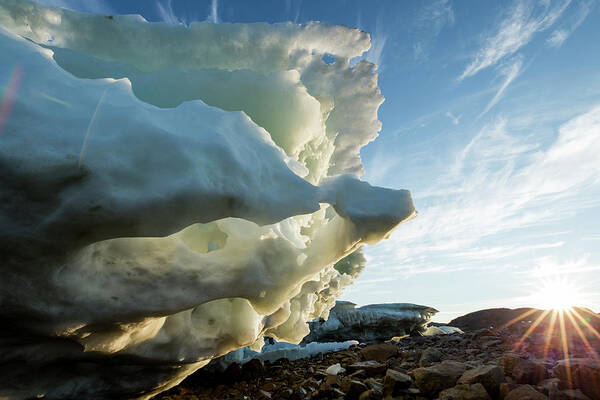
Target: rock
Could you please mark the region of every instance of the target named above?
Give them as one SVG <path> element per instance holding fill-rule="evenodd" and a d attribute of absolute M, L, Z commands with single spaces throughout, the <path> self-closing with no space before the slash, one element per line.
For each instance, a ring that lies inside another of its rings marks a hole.
<path fill-rule="evenodd" d="M 350 372 L 362 370 L 364 371 L 366 376 L 373 376 L 383 374 L 386 370 L 387 366 L 376 361 L 363 361 L 348 365 L 348 369 Z"/>
<path fill-rule="evenodd" d="M 487 392 L 483 385 L 479 383 L 473 384 L 460 384 L 455 386 L 455 387 L 443 390 L 439 395 L 439 400 L 491 400 L 490 396 Z"/>
<path fill-rule="evenodd" d="M 549 399 L 552 400 L 591 400 L 589 397 L 582 393 L 580 389 L 568 389 L 564 390 L 552 389 L 550 392 Z"/>
<path fill-rule="evenodd" d="M 509 353 L 510 354 L 505 354 L 502 358 L 501 363 L 501 367 L 503 371 L 503 373 L 507 376 L 511 376 L 512 378 L 513 371 L 516 365 L 521 362 L 522 359 L 517 354 Z"/>
<path fill-rule="evenodd" d="M 531 385 L 519 385 L 518 387 L 510 391 L 504 398 L 504 400 L 549 400 L 548 397 L 534 389 Z"/>
<path fill-rule="evenodd" d="M 600 399 L 600 363 L 591 358 L 578 358 L 580 359 L 559 360 L 553 370 L 554 376 L 567 383 L 567 387 L 578 388 L 586 395 L 593 399 Z"/>
<path fill-rule="evenodd" d="M 259 390 L 259 392 L 262 397 L 263 398 L 267 399 L 271 399 L 272 398 L 272 394 L 268 392 L 263 390 Z"/>
<path fill-rule="evenodd" d="M 397 395 L 401 389 L 405 389 L 410 387 L 412 383 L 412 378 L 408 375 L 398 371 L 392 369 L 388 369 L 385 376 L 384 381 L 384 394 L 388 395 Z"/>
<path fill-rule="evenodd" d="M 461 384 L 470 384 L 481 383 L 490 395 L 495 396 L 499 393 L 499 385 L 505 382 L 505 378 L 500 368 L 494 365 L 483 365 L 467 371 L 459 378 L 458 383 Z"/>
<path fill-rule="evenodd" d="M 359 396 L 359 400 L 372 400 L 376 399 L 376 395 L 373 390 L 368 390 L 364 392 Z"/>
<path fill-rule="evenodd" d="M 422 367 L 426 367 L 431 365 L 432 363 L 440 361 L 443 355 L 443 353 L 439 350 L 433 347 L 431 347 L 424 350 L 419 361 L 419 366 Z"/>
<path fill-rule="evenodd" d="M 367 346 L 360 350 L 359 354 L 360 353 L 364 360 L 373 360 L 383 362 L 394 356 L 398 355 L 398 349 L 396 345 L 389 343 L 385 344 L 379 344 Z"/>
<path fill-rule="evenodd" d="M 516 382 L 526 384 L 536 384 L 547 377 L 547 365 L 544 361 L 524 359 L 515 354 L 505 354 L 502 359 L 502 369 L 505 375 L 512 377 Z"/>
<path fill-rule="evenodd" d="M 327 368 L 326 370 L 326 374 L 335 376 L 346 371 L 345 370 L 342 366 L 341 368 L 340 362 L 336 364 L 332 365 Z"/>
<path fill-rule="evenodd" d="M 518 387 L 520 385 L 518 385 L 514 383 L 501 383 L 499 387 L 499 392 L 498 399 L 503 400 L 509 392 Z"/>
<path fill-rule="evenodd" d="M 536 384 L 543 380 L 547 377 L 547 369 L 548 365 L 544 361 L 538 360 L 527 360 L 523 359 L 515 365 L 512 372 L 512 376 L 518 383 L 531 384 Z"/>
<path fill-rule="evenodd" d="M 554 389 L 558 390 L 560 382 L 560 379 L 556 378 L 550 378 L 542 381 L 538 383 L 538 390 L 542 391 L 543 393 L 548 395 L 550 391 Z"/>
<path fill-rule="evenodd" d="M 437 395 L 442 390 L 453 387 L 462 374 L 466 371 L 465 364 L 447 360 L 429 367 L 418 368 L 412 371 L 417 385 L 422 392 L 428 395 L 433 396 Z"/>
<path fill-rule="evenodd" d="M 241 369 L 244 376 L 249 377 L 255 377 L 261 375 L 265 370 L 264 363 L 260 360 L 255 358 L 243 364 Z"/>
<path fill-rule="evenodd" d="M 355 400 L 359 398 L 362 393 L 368 390 L 368 387 L 363 383 L 357 380 L 348 380 L 342 383 L 342 388 L 346 393 L 346 400 Z"/>

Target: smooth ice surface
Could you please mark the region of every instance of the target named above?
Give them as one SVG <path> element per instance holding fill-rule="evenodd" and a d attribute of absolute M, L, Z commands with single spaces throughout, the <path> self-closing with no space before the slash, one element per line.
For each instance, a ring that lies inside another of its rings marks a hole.
<path fill-rule="evenodd" d="M 0 0 L 0 76 L 9 77 L 13 90 L 4 93 L 10 104 L 0 119 L 0 164 L 3 168 L 0 189 L 1 313 L 4 323 L 0 330 L 0 367 L 3 373 L 0 397 L 91 398 L 148 397 L 171 386 L 216 357 L 244 346 L 260 348 L 264 335 L 298 344 L 309 331 L 306 321 L 326 317 L 339 294 L 365 267 L 360 245 L 385 239 L 398 224 L 416 215 L 409 192 L 374 187 L 358 179 L 362 172 L 359 149 L 375 138 L 380 127 L 376 111 L 382 100 L 373 65 L 363 60 L 350 68 L 349 60 L 369 49 L 369 35 L 356 29 L 320 24 L 193 24 L 189 27 L 147 22 L 138 16 L 86 15 L 20 0 Z M 322 59 L 324 53 L 335 55 L 335 62 L 327 65 Z"/>

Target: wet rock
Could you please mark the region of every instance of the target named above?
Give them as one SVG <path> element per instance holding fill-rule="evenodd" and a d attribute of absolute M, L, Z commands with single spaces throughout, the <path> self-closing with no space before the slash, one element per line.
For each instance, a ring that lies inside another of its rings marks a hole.
<path fill-rule="evenodd" d="M 394 344 L 381 344 L 371 345 L 367 346 L 360 350 L 360 353 L 364 360 L 373 360 L 383 362 L 387 360 L 392 357 L 395 357 L 398 353 L 398 347 Z"/>
<path fill-rule="evenodd" d="M 473 384 L 460 384 L 455 386 L 455 387 L 443 390 L 439 395 L 439 400 L 491 400 L 490 396 L 487 392 L 483 385 L 479 383 Z"/>
<path fill-rule="evenodd" d="M 531 385 L 519 385 L 518 387 L 510 391 L 504 398 L 504 400 L 549 400 L 548 397 L 534 389 Z"/>
<path fill-rule="evenodd" d="M 418 368 L 412 371 L 417 385 L 422 392 L 430 396 L 435 396 L 442 390 L 453 387 L 462 374 L 465 372 L 466 368 L 464 364 L 459 362 L 447 360 L 429 367 Z"/>
<path fill-rule="evenodd" d="M 503 400 L 509 392 L 518 387 L 520 385 L 513 383 L 501 383 L 499 387 L 499 392 L 498 399 Z"/>
<path fill-rule="evenodd" d="M 458 383 L 461 384 L 470 384 L 481 383 L 490 395 L 495 396 L 498 394 L 500 385 L 505 382 L 505 378 L 500 368 L 494 365 L 483 365 L 467 371 L 459 378 Z"/>
<path fill-rule="evenodd" d="M 433 347 L 431 347 L 424 350 L 421 355 L 419 362 L 419 367 L 427 367 L 435 362 L 439 362 L 444 354 L 441 351 Z"/>

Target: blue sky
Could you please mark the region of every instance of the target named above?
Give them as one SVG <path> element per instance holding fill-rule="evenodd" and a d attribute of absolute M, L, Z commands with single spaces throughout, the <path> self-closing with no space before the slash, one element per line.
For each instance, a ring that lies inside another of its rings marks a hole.
<path fill-rule="evenodd" d="M 389 240 L 367 248 L 368 268 L 342 298 L 356 303 L 409 302 L 430 305 L 441 310 L 436 320 L 445 321 L 468 312 L 488 307 L 544 306 L 535 295 L 546 280 L 561 279 L 574 287 L 580 304 L 600 312 L 600 35 L 600 8 L 596 0 L 496 1 L 429 1 L 273 0 L 269 1 L 197 0 L 39 0 L 46 4 L 63 6 L 81 11 L 123 14 L 140 14 L 150 21 L 184 22 L 200 21 L 221 22 L 293 21 L 300 23 L 314 20 L 360 28 L 372 34 L 372 48 L 366 57 L 379 65 L 379 85 L 386 100 L 378 112 L 384 127 L 378 139 L 362 150 L 366 173 L 364 179 L 375 185 L 410 189 L 420 216 L 397 230 Z"/>

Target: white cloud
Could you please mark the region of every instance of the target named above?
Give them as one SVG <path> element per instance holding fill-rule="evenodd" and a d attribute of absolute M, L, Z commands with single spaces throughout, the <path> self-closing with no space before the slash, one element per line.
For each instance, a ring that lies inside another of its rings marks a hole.
<path fill-rule="evenodd" d="M 220 21 L 218 15 L 218 0 L 212 0 L 211 2 L 209 16 L 208 14 L 207 21 L 214 23 L 219 23 Z"/>
<path fill-rule="evenodd" d="M 164 2 L 157 1 L 156 6 L 158 10 L 160 16 L 163 21 L 172 24 L 186 23 L 183 19 L 177 16 L 174 11 L 172 4 L 172 0 L 167 0 Z"/>
<path fill-rule="evenodd" d="M 506 57 L 515 53 L 523 46 L 530 42 L 534 35 L 551 27 L 562 14 L 569 5 L 571 0 L 562 0 L 553 5 L 551 1 L 541 3 L 541 8 L 530 1 L 516 1 L 515 5 L 510 9 L 507 17 L 502 21 L 494 34 L 485 40 L 485 45 L 475 54 L 471 63 L 466 67 L 459 80 L 472 76 L 484 69 L 494 65 Z"/>
<path fill-rule="evenodd" d="M 548 45 L 552 47 L 561 47 L 566 40 L 583 22 L 591 11 L 592 5 L 592 1 L 581 0 L 578 4 L 579 6 L 578 11 L 573 15 L 569 19 L 562 27 L 553 31 L 549 38 L 547 40 Z"/>
<path fill-rule="evenodd" d="M 462 116 L 463 115 L 456 116 L 452 113 L 449 111 L 444 114 L 451 120 L 454 125 L 458 125 L 460 123 L 460 119 Z"/>
<path fill-rule="evenodd" d="M 520 235 L 540 231 L 544 226 L 573 217 L 581 207 L 600 207 L 600 198 L 585 193 L 597 193 L 600 189 L 600 105 L 562 125 L 553 143 L 544 150 L 533 138 L 533 134 L 513 133 L 507 119 L 500 119 L 482 128 L 462 150 L 455 154 L 455 162 L 447 168 L 447 173 L 434 182 L 427 192 L 413 193 L 419 216 L 395 231 L 390 240 L 367 252 L 373 261 L 408 269 L 409 274 L 418 271 L 446 271 L 450 268 L 480 267 L 484 260 L 511 257 L 564 246 L 564 240 L 544 242 L 537 239 L 519 240 Z M 499 237 L 510 238 L 502 241 Z"/>
<path fill-rule="evenodd" d="M 438 0 L 426 6 L 421 9 L 416 19 L 415 26 L 418 33 L 418 38 L 413 45 L 413 51 L 415 60 L 419 61 L 423 61 L 427 59 L 428 55 L 427 49 L 431 41 L 438 36 L 445 27 L 453 25 L 455 21 L 455 15 L 449 0 Z"/>
<path fill-rule="evenodd" d="M 58 7 L 64 8 L 76 11 L 92 13 L 109 14 L 113 14 L 114 10 L 103 0 L 88 0 L 84 1 L 74 0 L 33 0 L 36 2 L 45 6 Z"/>
<path fill-rule="evenodd" d="M 520 74 L 522 67 L 522 57 L 516 57 L 511 63 L 503 68 L 501 68 L 500 73 L 505 79 L 495 95 L 492 99 L 487 105 L 478 118 L 482 116 L 488 112 L 492 107 L 496 105 L 504 93 L 506 89 L 514 80 Z"/>
<path fill-rule="evenodd" d="M 548 44 L 553 47 L 561 47 L 564 42 L 568 37 L 570 35 L 569 31 L 568 31 L 564 29 L 556 29 L 547 40 Z"/>

